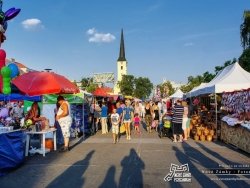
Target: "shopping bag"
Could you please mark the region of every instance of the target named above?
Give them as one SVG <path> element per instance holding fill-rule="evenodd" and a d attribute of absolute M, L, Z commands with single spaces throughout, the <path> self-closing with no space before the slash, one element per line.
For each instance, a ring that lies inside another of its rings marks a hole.
<path fill-rule="evenodd" d="M 120 133 L 124 133 L 125 131 L 125 125 L 123 123 L 120 127 Z"/>
<path fill-rule="evenodd" d="M 151 126 L 154 128 L 155 127 L 156 127 L 155 121 L 153 121 Z"/>

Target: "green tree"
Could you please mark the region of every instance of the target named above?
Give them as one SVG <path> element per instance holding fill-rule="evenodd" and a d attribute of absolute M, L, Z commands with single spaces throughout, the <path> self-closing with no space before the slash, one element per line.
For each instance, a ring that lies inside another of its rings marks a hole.
<path fill-rule="evenodd" d="M 148 78 L 144 78 L 140 77 L 139 78 L 135 78 L 134 80 L 134 84 L 135 88 L 133 94 L 135 97 L 139 98 L 143 98 L 145 99 L 149 97 L 153 88 L 153 85 Z"/>
<path fill-rule="evenodd" d="M 98 88 L 98 84 L 92 83 L 90 83 L 86 90 L 87 92 L 92 93 Z"/>
<path fill-rule="evenodd" d="M 214 74 L 210 73 L 207 71 L 204 73 L 203 74 L 203 81 L 201 82 L 206 83 L 207 83 L 211 81 L 215 76 Z"/>
<path fill-rule="evenodd" d="M 244 69 L 249 72 L 250 72 L 250 48 L 249 48 L 245 50 L 244 50 L 242 54 L 239 59 L 239 63 L 243 69 Z"/>
<path fill-rule="evenodd" d="M 135 77 L 132 75 L 122 75 L 122 80 L 117 83 L 119 87 L 122 94 L 125 95 L 133 95 L 134 91 L 134 89 Z"/>
<path fill-rule="evenodd" d="M 81 85 L 81 89 L 83 90 L 87 90 L 87 88 L 91 85 L 89 84 L 93 82 L 93 79 L 88 77 L 86 78 L 82 78 L 80 81 Z"/>
<path fill-rule="evenodd" d="M 72 83 L 76 86 L 78 87 L 76 82 L 75 79 Z"/>
<path fill-rule="evenodd" d="M 248 48 L 249 48 L 250 44 L 250 10 L 245 10 L 243 14 L 243 18 L 244 22 L 240 25 L 240 31 L 241 43 L 244 50 Z"/>

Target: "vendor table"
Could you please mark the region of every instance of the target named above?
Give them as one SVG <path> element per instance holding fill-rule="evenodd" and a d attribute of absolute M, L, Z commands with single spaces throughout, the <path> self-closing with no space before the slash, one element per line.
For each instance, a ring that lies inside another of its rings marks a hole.
<path fill-rule="evenodd" d="M 41 140 L 42 139 L 41 147 L 43 150 L 43 156 L 45 156 L 45 134 L 53 132 L 54 146 L 54 150 L 58 149 L 57 148 L 56 141 L 56 129 L 52 128 L 51 128 L 47 130 L 43 130 L 39 132 L 25 132 L 29 135 L 26 138 L 26 143 L 25 156 L 28 156 L 29 147 L 30 139 L 30 135 L 37 134 L 41 135 L 42 136 Z"/>
<path fill-rule="evenodd" d="M 0 133 L 0 176 L 2 176 L 6 174 L 15 168 L 16 168 L 22 164 L 24 158 L 23 153 L 23 134 L 22 130 L 16 130 L 12 131 L 4 133 Z"/>
<path fill-rule="evenodd" d="M 249 153 L 250 153 L 250 131 L 246 128 L 244 127 L 239 124 L 237 124 L 233 126 L 228 125 L 227 122 L 223 121 L 221 121 L 221 140 L 225 141 Z"/>

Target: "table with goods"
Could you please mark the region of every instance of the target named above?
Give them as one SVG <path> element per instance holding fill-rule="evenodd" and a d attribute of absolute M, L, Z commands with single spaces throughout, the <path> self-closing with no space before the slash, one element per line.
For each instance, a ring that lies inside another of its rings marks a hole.
<path fill-rule="evenodd" d="M 27 133 L 26 139 L 25 156 L 28 156 L 28 153 L 30 153 L 30 155 L 34 155 L 36 153 L 43 154 L 44 157 L 45 155 L 45 154 L 49 152 L 57 149 L 56 142 L 56 130 L 52 125 L 51 127 L 48 120 L 44 120 L 36 123 L 34 124 L 36 125 L 30 125 L 26 123 L 27 128 L 26 135 Z M 30 138 L 32 135 L 36 135 L 37 133 L 40 137 L 40 140 L 41 148 L 36 149 L 36 148 L 31 147 L 31 150 L 30 147 Z M 46 140 L 45 138 L 46 134 L 50 134 L 51 132 L 53 135 L 53 141 L 50 139 Z"/>
<path fill-rule="evenodd" d="M 229 144 L 231 144 L 237 147 L 238 148 L 250 153 L 250 90 L 248 89 L 246 90 L 238 91 L 223 93 L 222 98 L 223 112 L 224 110 L 227 114 L 222 118 L 221 125 L 221 140 Z"/>

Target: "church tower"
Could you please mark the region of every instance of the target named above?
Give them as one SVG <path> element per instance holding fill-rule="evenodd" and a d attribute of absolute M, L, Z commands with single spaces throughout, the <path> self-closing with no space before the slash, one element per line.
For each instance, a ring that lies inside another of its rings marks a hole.
<path fill-rule="evenodd" d="M 117 81 L 114 87 L 114 94 L 118 94 L 120 93 L 120 89 L 118 85 L 117 86 L 117 82 L 122 80 L 122 75 L 127 75 L 127 62 L 125 56 L 124 38 L 123 33 L 123 28 L 121 32 L 120 50 L 119 57 L 117 61 Z"/>

